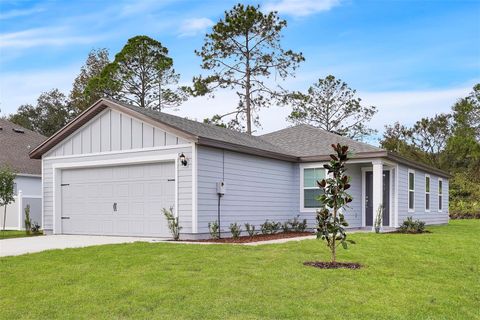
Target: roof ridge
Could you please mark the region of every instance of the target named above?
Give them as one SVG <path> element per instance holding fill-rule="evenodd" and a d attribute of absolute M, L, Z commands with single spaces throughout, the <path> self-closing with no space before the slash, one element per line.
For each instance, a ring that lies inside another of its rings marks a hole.
<path fill-rule="evenodd" d="M 269 136 L 267 135 L 274 134 L 279 133 L 279 132 L 301 127 L 306 127 L 320 131 L 325 134 L 330 135 L 330 136 L 342 139 L 350 140 L 356 143 L 362 144 L 370 147 L 378 149 L 380 151 L 386 151 L 385 149 L 378 147 L 362 141 L 356 140 L 346 136 L 343 136 L 339 134 L 320 128 L 314 126 L 309 124 L 307 124 L 301 123 L 296 125 L 285 128 L 265 134 L 259 137 Z"/>
<path fill-rule="evenodd" d="M 126 106 L 126 107 L 138 109 L 141 112 L 149 113 L 153 115 L 164 115 L 168 117 L 171 117 L 199 125 L 212 130 L 223 131 L 229 134 L 233 134 L 242 136 L 248 139 L 254 139 L 263 143 L 267 143 L 272 147 L 278 148 L 282 152 L 289 154 L 287 150 L 285 150 L 280 146 L 264 139 L 263 139 L 261 135 L 257 136 L 219 126 L 210 123 L 206 123 L 173 114 L 161 111 L 158 111 L 140 107 L 110 98 L 103 98 L 109 101 L 115 103 Z"/>

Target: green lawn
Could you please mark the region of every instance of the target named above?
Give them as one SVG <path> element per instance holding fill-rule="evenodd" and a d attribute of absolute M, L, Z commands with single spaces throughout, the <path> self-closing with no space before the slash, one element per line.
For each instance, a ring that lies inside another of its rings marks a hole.
<path fill-rule="evenodd" d="M 25 231 L 9 230 L 0 230 L 0 240 L 4 239 L 15 238 L 25 237 L 38 236 L 43 234 L 33 234 L 27 235 Z"/>
<path fill-rule="evenodd" d="M 31 318 L 90 319 L 98 318 L 183 319 L 443 319 L 480 319 L 480 220 L 453 221 L 447 226 L 429 228 L 433 233 L 420 235 L 386 234 L 356 234 L 351 237 L 358 243 L 346 251 L 340 250 L 340 260 L 360 262 L 367 267 L 360 270 L 322 270 L 304 266 L 303 261 L 328 258 L 327 250 L 321 241 L 309 240 L 284 244 L 253 247 L 234 245 L 194 245 L 155 243 L 141 243 L 60 250 L 0 259 L 0 317 L 7 319 Z"/>

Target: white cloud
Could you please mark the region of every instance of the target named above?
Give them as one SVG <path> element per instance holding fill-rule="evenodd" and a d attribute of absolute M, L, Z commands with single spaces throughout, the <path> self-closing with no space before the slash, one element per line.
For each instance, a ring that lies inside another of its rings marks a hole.
<path fill-rule="evenodd" d="M 340 0 L 276 0 L 267 2 L 264 6 L 264 11 L 278 11 L 279 13 L 299 17 L 311 15 L 319 12 L 328 11 L 334 7 L 340 4 Z"/>
<path fill-rule="evenodd" d="M 100 38 L 91 35 L 85 36 L 79 36 L 68 34 L 68 30 L 66 28 L 58 27 L 52 28 L 37 28 L 14 32 L 0 34 L 0 47 L 17 48 L 27 48 L 39 46 L 60 46 L 72 44 L 86 44 L 96 42 Z"/>
<path fill-rule="evenodd" d="M 214 25 L 213 21 L 207 18 L 195 18 L 191 19 L 187 19 L 183 21 L 181 25 L 179 30 L 180 34 L 181 37 L 192 36 L 194 36 L 200 33 L 204 33 L 208 27 L 210 27 Z"/>
<path fill-rule="evenodd" d="M 5 12 L 0 12 L 0 20 L 2 20 L 14 18 L 19 17 L 26 16 L 44 11 L 44 9 L 42 8 L 37 7 L 33 8 L 21 10 L 16 9 Z"/>

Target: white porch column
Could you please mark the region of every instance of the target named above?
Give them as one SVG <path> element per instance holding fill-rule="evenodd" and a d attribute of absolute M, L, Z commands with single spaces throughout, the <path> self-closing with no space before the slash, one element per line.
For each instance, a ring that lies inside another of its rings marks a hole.
<path fill-rule="evenodd" d="M 383 164 L 381 160 L 372 160 L 373 170 L 373 179 L 372 177 L 373 183 L 373 197 L 372 201 L 373 205 L 373 225 L 372 230 L 374 230 L 375 220 L 376 222 L 377 211 L 379 207 L 383 206 Z"/>

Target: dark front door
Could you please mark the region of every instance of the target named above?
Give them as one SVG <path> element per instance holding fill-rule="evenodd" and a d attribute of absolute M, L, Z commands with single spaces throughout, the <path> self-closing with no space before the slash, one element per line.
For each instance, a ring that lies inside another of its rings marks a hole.
<path fill-rule="evenodd" d="M 374 211 L 373 204 L 373 173 L 367 170 L 365 178 L 365 202 L 366 222 L 366 226 L 373 226 L 374 222 L 374 217 L 376 213 L 376 208 Z M 384 207 L 383 216 L 383 226 L 389 226 L 390 190 L 390 171 L 383 171 L 383 203 Z"/>

